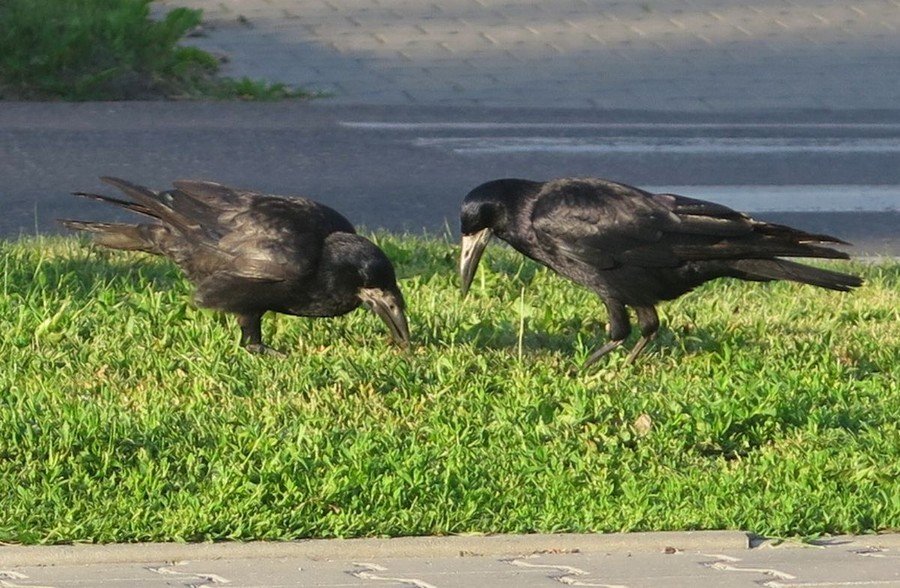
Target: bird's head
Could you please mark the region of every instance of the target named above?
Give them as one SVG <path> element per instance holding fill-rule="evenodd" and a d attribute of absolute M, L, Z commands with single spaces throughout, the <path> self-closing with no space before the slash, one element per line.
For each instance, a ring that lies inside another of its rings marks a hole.
<path fill-rule="evenodd" d="M 381 249 L 370 241 L 359 235 L 347 233 L 336 233 L 329 236 L 328 241 L 332 279 L 343 287 L 350 287 L 363 306 L 378 316 L 387 326 L 395 343 L 402 347 L 408 347 L 410 335 L 405 313 L 405 301 L 397 283 L 393 265 Z"/>
<path fill-rule="evenodd" d="M 525 197 L 541 184 L 527 180 L 511 179 L 502 179 L 488 182 L 480 185 L 468 193 L 463 202 L 460 215 L 462 240 L 460 262 L 459 266 L 462 295 L 466 295 L 476 272 L 478 264 L 486 246 L 494 234 L 503 239 L 509 234 L 510 223 L 514 222 L 515 213 Z"/>

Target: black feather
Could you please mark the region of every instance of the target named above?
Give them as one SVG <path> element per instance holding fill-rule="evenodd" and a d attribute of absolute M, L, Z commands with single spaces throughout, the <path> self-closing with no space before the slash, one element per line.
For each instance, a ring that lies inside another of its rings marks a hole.
<path fill-rule="evenodd" d="M 627 185 L 597 178 L 566 178 L 543 183 L 511 179 L 489 182 L 475 188 L 465 197 L 460 218 L 463 235 L 475 235 L 486 228 L 527 256 L 599 294 L 609 312 L 611 342 L 588 359 L 589 364 L 622 342 L 630 331 L 626 305 L 635 308 L 643 337 L 628 359 L 633 360 L 659 327 L 655 307 L 659 301 L 676 298 L 707 281 L 725 276 L 757 281 L 788 280 L 843 291 L 859 286 L 863 281 L 855 276 L 814 268 L 778 258 L 785 257 L 848 258 L 848 254 L 827 245 L 847 243 L 830 235 L 814 234 L 782 225 L 763 222 L 719 204 L 672 194 L 653 194 Z"/>
<path fill-rule="evenodd" d="M 70 229 L 91 232 L 98 244 L 117 249 L 139 250 L 166 256 L 179 265 L 196 287 L 195 298 L 199 305 L 237 314 L 242 331 L 242 343 L 252 349 L 263 350 L 259 321 L 267 310 L 315 318 L 342 315 L 358 307 L 372 292 L 383 293 L 383 308 L 376 309 L 402 344 L 408 337 L 402 298 L 391 263 L 378 247 L 355 233 L 352 224 L 335 210 L 309 199 L 260 194 L 208 182 L 177 181 L 175 190 L 158 193 L 118 178 L 105 177 L 100 179 L 122 190 L 132 201 L 82 192 L 77 195 L 113 204 L 156 219 L 156 223 L 134 225 L 64 220 L 60 222 Z"/>

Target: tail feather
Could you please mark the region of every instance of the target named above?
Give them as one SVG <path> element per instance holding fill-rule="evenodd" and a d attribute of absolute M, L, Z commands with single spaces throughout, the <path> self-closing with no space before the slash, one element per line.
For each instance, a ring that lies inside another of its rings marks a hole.
<path fill-rule="evenodd" d="M 738 277 L 746 279 L 763 281 L 780 280 L 787 280 L 839 291 L 849 291 L 853 288 L 861 286 L 863 282 L 861 277 L 809 266 L 791 261 L 780 259 L 744 259 L 733 261 L 730 265 L 739 272 Z"/>
<path fill-rule="evenodd" d="M 155 218 L 157 218 L 153 211 L 146 207 L 140 204 L 116 198 L 98 194 L 82 192 L 72 192 L 72 195 L 107 203 L 122 207 L 137 213 Z"/>
<path fill-rule="evenodd" d="M 136 225 L 99 222 L 92 222 L 64 219 L 58 221 L 68 229 L 88 232 L 93 234 L 93 241 L 100 245 L 114 249 L 139 251 L 160 255 L 163 254 L 158 245 L 155 233 L 165 229 L 160 225 Z"/>
<path fill-rule="evenodd" d="M 164 201 L 160 195 L 146 188 L 119 178 L 104 176 L 100 180 L 117 188 L 136 201 L 138 206 L 142 207 L 147 211 L 146 213 L 172 226 L 183 233 L 193 232 L 202 228 L 196 222 L 176 211 Z"/>
<path fill-rule="evenodd" d="M 695 261 L 721 259 L 725 260 L 747 258 L 753 259 L 783 257 L 808 257 L 838 259 L 849 259 L 849 255 L 845 252 L 812 243 L 800 242 L 793 242 L 777 239 L 764 238 L 753 240 L 738 239 L 734 240 L 725 240 L 715 245 L 703 244 L 699 245 L 689 244 L 681 244 L 674 246 L 673 250 L 680 259 L 687 261 Z"/>
<path fill-rule="evenodd" d="M 835 237 L 829 235 L 813 233 L 809 233 L 789 226 L 773 223 L 757 222 L 754 225 L 754 231 L 758 233 L 796 243 L 804 244 L 819 243 L 829 243 L 845 245 L 850 245 L 850 243 Z"/>

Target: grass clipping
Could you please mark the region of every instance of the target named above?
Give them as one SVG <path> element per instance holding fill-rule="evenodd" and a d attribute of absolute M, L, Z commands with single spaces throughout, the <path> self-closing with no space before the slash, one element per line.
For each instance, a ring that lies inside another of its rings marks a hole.
<path fill-rule="evenodd" d="M 395 262 L 408 303 L 413 347 L 408 353 L 393 348 L 378 318 L 361 310 L 327 321 L 274 315 L 263 324 L 268 342 L 290 354 L 286 360 L 252 356 L 238 349 L 238 330 L 230 318 L 191 306 L 188 285 L 174 266 L 150 257 L 97 250 L 71 239 L 27 240 L 0 244 L 0 333 L 0 541 L 26 543 L 280 539 L 457 533 L 741 529 L 776 537 L 869 532 L 900 527 L 900 265 L 834 264 L 864 275 L 866 286 L 848 295 L 785 283 L 765 285 L 719 280 L 662 307 L 664 325 L 659 338 L 635 367 L 623 366 L 624 353 L 615 353 L 588 376 L 568 375 L 603 337 L 604 311 L 595 296 L 499 246 L 489 250 L 467 301 L 459 300 L 454 247 L 440 240 L 380 235 L 377 240 Z"/>

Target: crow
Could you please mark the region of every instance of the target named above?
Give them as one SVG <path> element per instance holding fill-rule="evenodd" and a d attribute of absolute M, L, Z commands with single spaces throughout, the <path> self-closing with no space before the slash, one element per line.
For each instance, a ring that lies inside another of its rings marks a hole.
<path fill-rule="evenodd" d="M 821 244 L 848 244 L 832 236 L 808 233 L 786 226 L 759 221 L 720 204 L 667 193 L 655 194 L 631 186 L 599 178 L 563 178 L 545 182 L 516 179 L 501 179 L 480 184 L 465 196 L 461 211 L 462 240 L 460 266 L 462 293 L 465 297 L 487 243 L 494 234 L 518 251 L 599 295 L 607 310 L 609 341 L 592 352 L 584 364 L 585 369 L 624 342 L 631 330 L 626 305 L 634 309 L 642 335 L 625 361 L 630 365 L 655 335 L 660 325 L 655 306 L 659 301 L 674 299 L 709 280 L 726 277 L 755 281 L 789 280 L 844 292 L 863 284 L 859 277 L 802 265 L 779 257 L 807 257 L 849 259 L 849 255 Z"/>
<path fill-rule="evenodd" d="M 121 190 L 130 200 L 80 192 L 73 194 L 109 203 L 152 218 L 157 222 L 129 224 L 59 220 L 67 228 L 92 233 L 95 243 L 114 249 L 141 251 L 170 258 L 182 269 L 195 288 L 194 299 L 199 306 L 235 314 L 241 330 L 241 343 L 249 352 L 282 355 L 262 343 L 261 318 L 268 311 L 307 317 L 329 317 L 343 315 L 363 304 L 385 322 L 397 345 L 408 346 L 409 336 L 404 300 L 396 281 L 393 265 L 380 248 L 356 233 L 352 224 L 336 210 L 309 199 L 264 194 L 204 181 L 175 181 L 173 190 L 158 193 L 118 178 L 104 177 L 100 180 Z"/>

